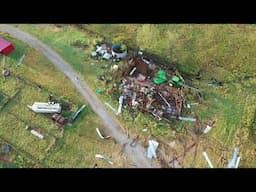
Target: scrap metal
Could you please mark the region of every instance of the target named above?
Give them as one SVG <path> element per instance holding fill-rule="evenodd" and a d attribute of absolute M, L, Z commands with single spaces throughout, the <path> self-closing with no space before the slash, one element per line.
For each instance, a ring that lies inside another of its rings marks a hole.
<path fill-rule="evenodd" d="M 151 60 L 144 57 L 136 57 L 128 61 L 128 66 L 126 70 L 123 74 L 124 76 L 122 82 L 119 87 L 121 88 L 122 92 L 120 96 L 123 99 L 122 104 L 125 108 L 138 109 L 143 112 L 147 112 L 151 114 L 156 118 L 160 120 L 164 118 L 169 120 L 174 117 L 177 119 L 182 120 L 194 122 L 195 120 L 194 118 L 180 117 L 182 110 L 184 102 L 183 92 L 182 88 L 173 86 L 169 80 L 159 84 L 155 84 L 153 81 L 154 76 L 162 69 L 158 66 Z M 184 85 L 184 80 L 178 72 L 177 70 L 173 71 L 168 70 L 164 70 L 166 74 L 167 79 L 171 80 L 174 75 L 178 76 Z M 119 104 L 120 107 L 120 101 Z"/>

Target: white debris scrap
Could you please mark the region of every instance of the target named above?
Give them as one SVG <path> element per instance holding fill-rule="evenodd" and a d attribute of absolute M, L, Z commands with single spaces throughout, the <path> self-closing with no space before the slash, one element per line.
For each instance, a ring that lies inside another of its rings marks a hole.
<path fill-rule="evenodd" d="M 157 158 L 156 153 L 157 148 L 159 144 L 157 141 L 153 140 L 150 140 L 148 141 L 149 145 L 147 151 L 147 158 L 151 159 L 154 158 L 156 159 Z"/>
<path fill-rule="evenodd" d="M 122 104 L 123 106 L 123 101 L 124 97 L 121 95 L 119 98 L 119 105 L 118 110 L 116 114 L 116 115 L 120 115 L 121 114 Z"/>
<path fill-rule="evenodd" d="M 44 137 L 43 135 L 38 132 L 34 130 L 29 131 L 34 135 L 40 138 L 41 139 L 45 138 Z"/>
<path fill-rule="evenodd" d="M 235 168 L 238 168 L 240 161 L 240 157 L 238 157 L 236 163 Z"/>
<path fill-rule="evenodd" d="M 99 128 L 96 128 L 96 131 L 100 138 L 103 139 L 107 139 L 111 137 L 109 136 L 103 136 L 100 131 Z"/>
<path fill-rule="evenodd" d="M 105 103 L 105 105 L 107 105 L 113 112 L 117 113 L 116 109 L 113 108 L 109 103 Z"/>
<path fill-rule="evenodd" d="M 118 65 L 113 65 L 111 68 L 112 71 L 117 71 L 118 69 Z"/>
<path fill-rule="evenodd" d="M 209 132 L 212 128 L 211 126 L 207 125 L 203 132 L 204 134 L 205 132 L 205 134 Z"/>
<path fill-rule="evenodd" d="M 130 76 L 133 75 L 134 71 L 135 73 L 136 67 L 134 67 L 129 74 Z"/>
<path fill-rule="evenodd" d="M 95 157 L 101 159 L 102 159 L 109 163 L 109 164 L 113 165 L 113 162 L 111 160 L 104 156 L 99 154 L 96 154 Z"/>

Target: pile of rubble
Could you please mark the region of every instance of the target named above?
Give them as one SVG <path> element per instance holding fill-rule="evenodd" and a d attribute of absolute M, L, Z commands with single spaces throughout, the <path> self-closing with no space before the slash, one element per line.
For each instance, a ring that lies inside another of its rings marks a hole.
<path fill-rule="evenodd" d="M 172 118 L 179 118 L 181 114 L 182 108 L 184 101 L 183 92 L 180 85 L 184 84 L 184 79 L 180 75 L 177 70 L 172 71 L 170 70 L 163 70 L 152 61 L 142 56 L 138 56 L 128 61 L 128 69 L 123 73 L 124 77 L 120 86 L 122 93 L 119 99 L 119 104 L 124 106 L 126 108 L 136 109 L 137 108 L 144 112 L 148 112 L 150 113 L 159 120 L 163 118 L 169 119 Z"/>

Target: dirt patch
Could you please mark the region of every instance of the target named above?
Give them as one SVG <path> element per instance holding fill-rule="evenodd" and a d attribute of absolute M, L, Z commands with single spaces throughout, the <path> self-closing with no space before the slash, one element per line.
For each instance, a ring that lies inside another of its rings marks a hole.
<path fill-rule="evenodd" d="M 10 156 L 6 155 L 0 155 L 0 161 L 4 162 L 5 163 L 11 163 L 12 160 Z"/>
<path fill-rule="evenodd" d="M 82 50 L 85 50 L 90 47 L 87 45 L 83 45 L 74 43 L 74 44 L 71 45 L 74 47 L 74 48 Z"/>

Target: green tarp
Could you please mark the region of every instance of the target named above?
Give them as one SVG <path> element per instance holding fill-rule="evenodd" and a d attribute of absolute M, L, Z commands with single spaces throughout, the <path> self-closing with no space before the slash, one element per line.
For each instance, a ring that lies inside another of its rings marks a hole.
<path fill-rule="evenodd" d="M 153 78 L 153 82 L 156 84 L 160 84 L 166 82 L 167 80 L 166 72 L 162 70 L 159 70 L 156 75 L 157 76 Z"/>

